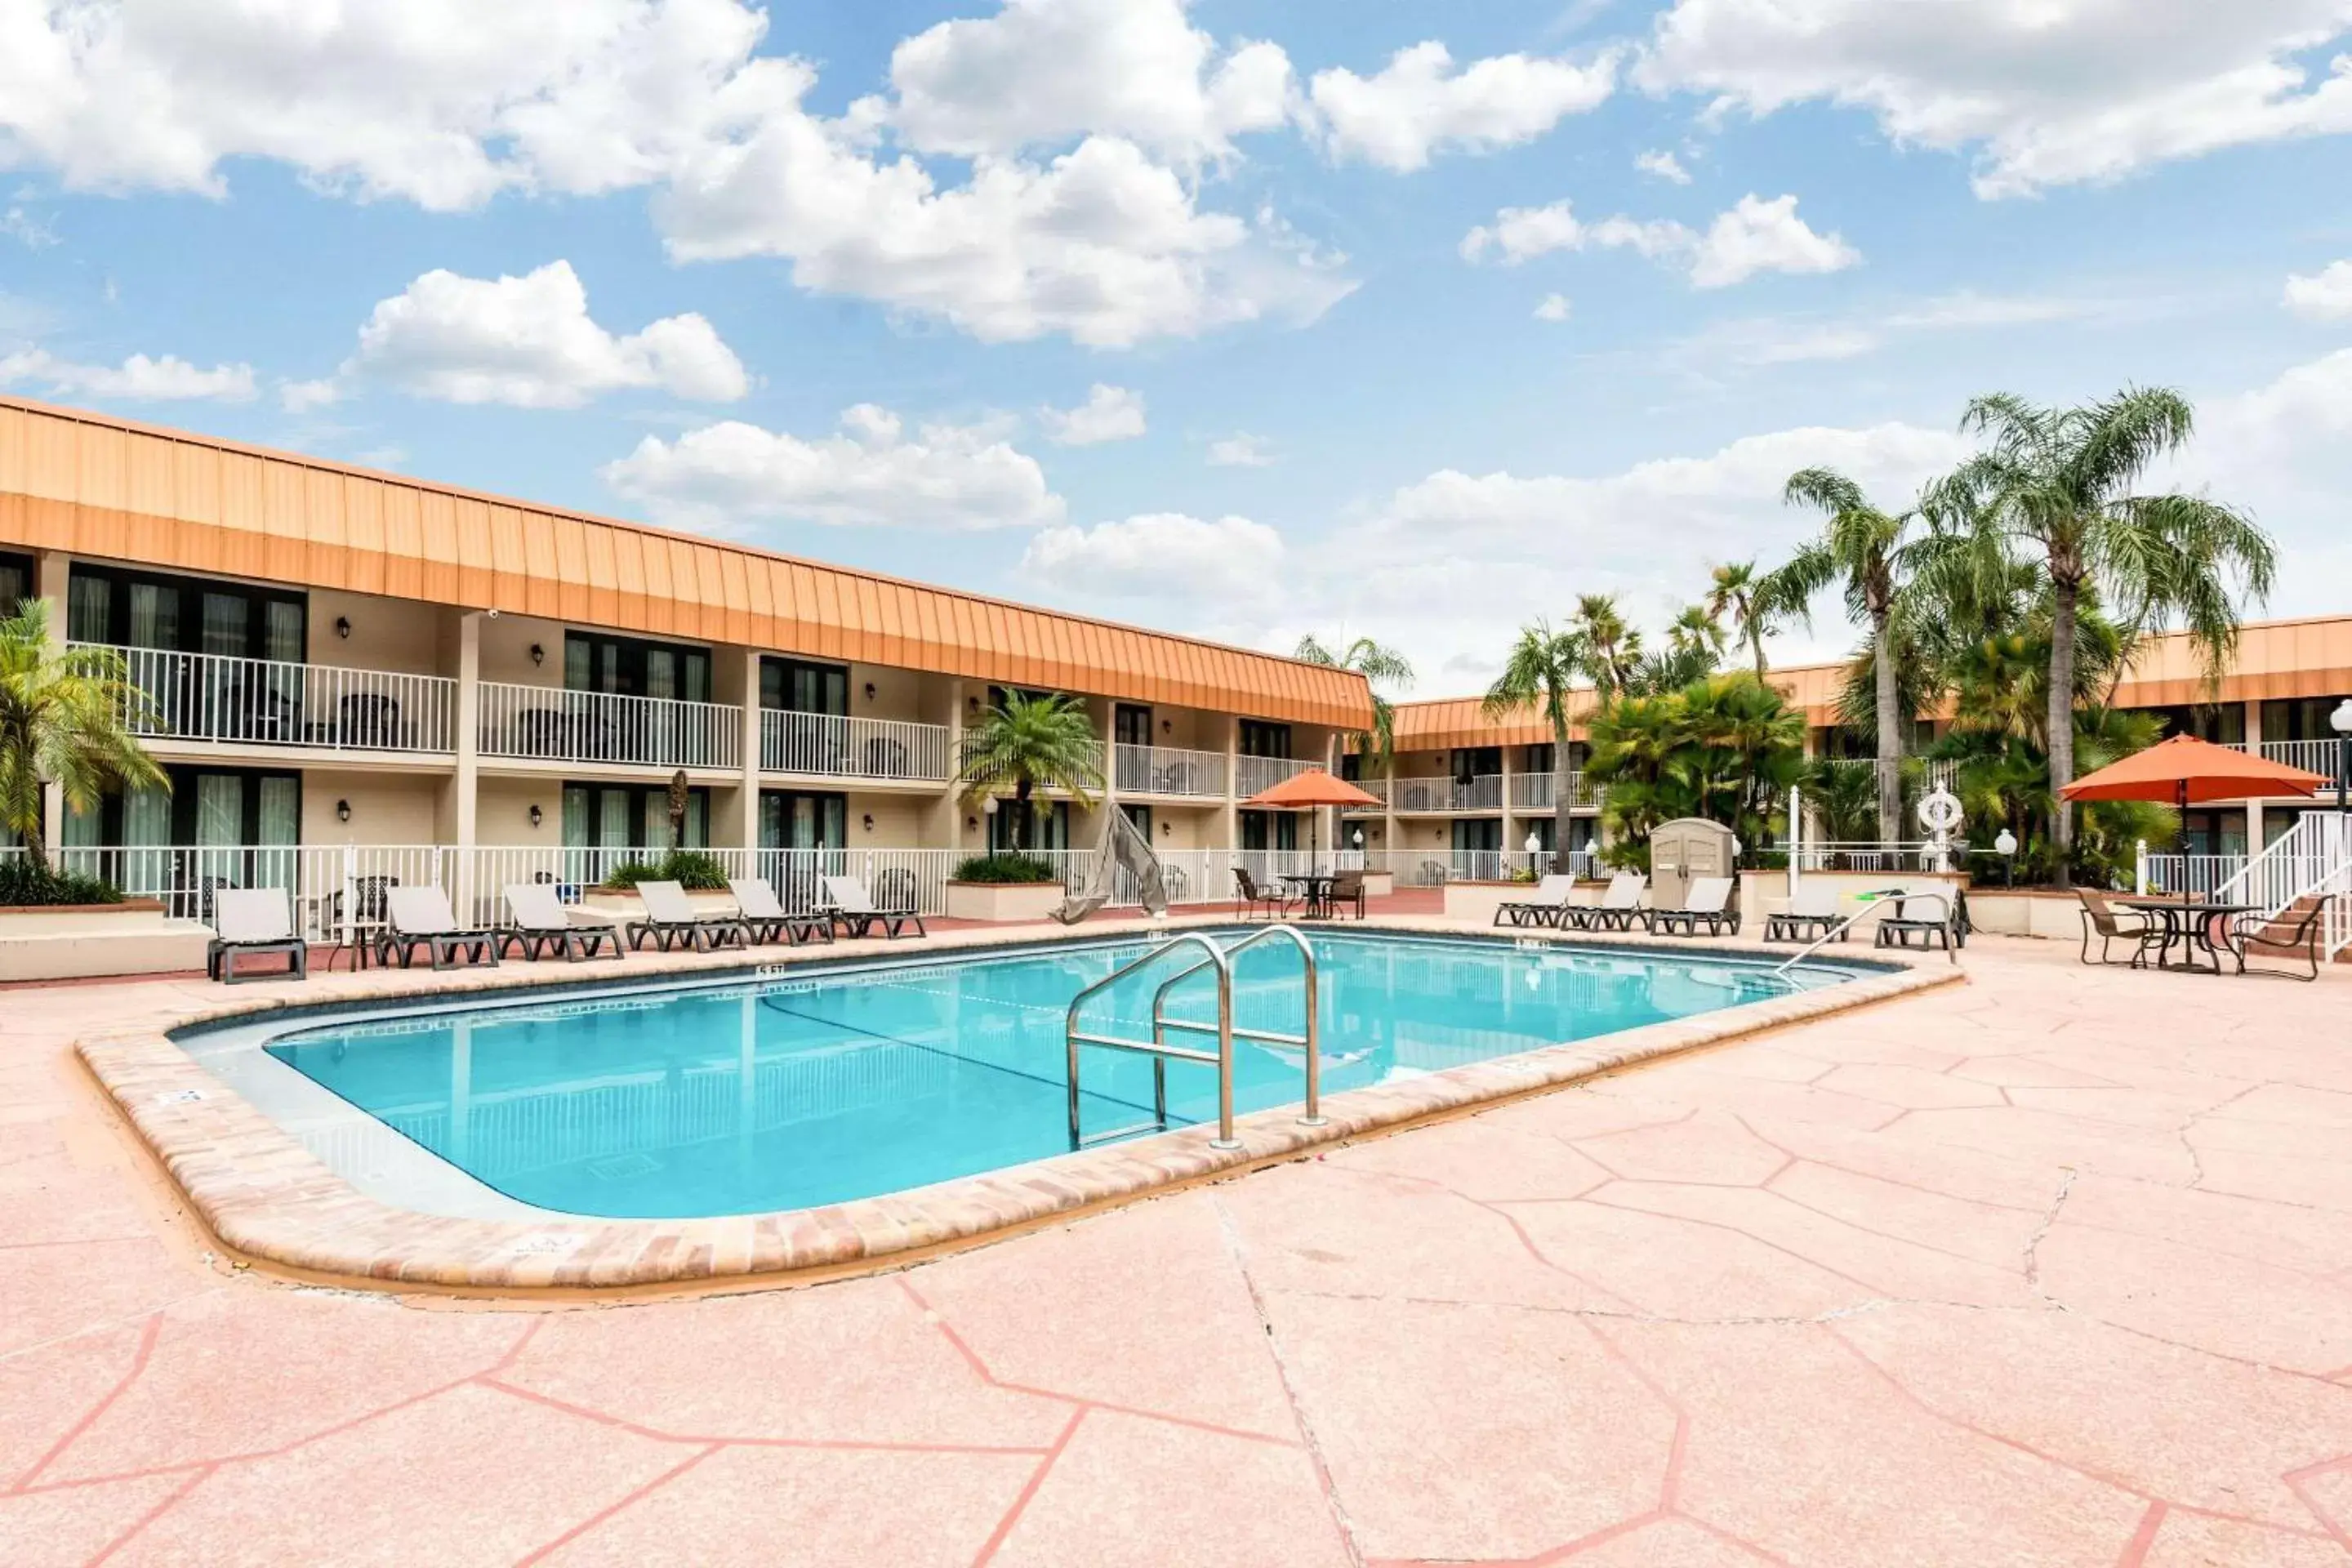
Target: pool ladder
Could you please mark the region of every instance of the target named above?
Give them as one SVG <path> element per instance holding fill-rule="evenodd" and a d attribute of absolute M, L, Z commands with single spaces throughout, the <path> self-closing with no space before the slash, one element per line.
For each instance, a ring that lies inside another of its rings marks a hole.
<path fill-rule="evenodd" d="M 1218 1134 L 1210 1146 L 1223 1151 L 1240 1147 L 1234 1130 L 1234 1040 L 1303 1049 L 1305 1068 L 1304 1126 L 1320 1126 L 1318 965 L 1306 938 L 1292 925 L 1277 924 L 1259 929 L 1227 949 L 1199 931 L 1187 931 L 1078 992 L 1066 1016 L 1070 1147 L 1074 1151 L 1140 1133 L 1167 1131 L 1166 1065 L 1171 1058 L 1214 1066 L 1218 1079 Z M 1297 948 L 1303 965 L 1303 1033 L 1293 1035 L 1236 1027 L 1233 1015 L 1233 960 L 1245 950 L 1278 936 L 1286 937 Z M 1087 1046 L 1151 1056 L 1153 1062 L 1153 1120 L 1087 1136 L 1081 1131 L 1080 1047 Z M 1081 1028 L 1080 1012 L 1087 1000 L 1184 949 L 1198 949 L 1192 961 L 1164 980 L 1152 995 L 1150 1041 L 1087 1032 Z M 1164 1005 L 1170 990 L 1180 982 L 1211 966 L 1215 969 L 1216 1020 L 1213 1025 L 1167 1017 Z M 1170 1031 L 1214 1035 L 1214 1051 L 1169 1043 Z"/>

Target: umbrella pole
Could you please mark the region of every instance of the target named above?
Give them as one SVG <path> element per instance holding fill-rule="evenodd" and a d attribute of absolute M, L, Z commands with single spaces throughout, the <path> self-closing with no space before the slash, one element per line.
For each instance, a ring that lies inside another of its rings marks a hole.
<path fill-rule="evenodd" d="M 2186 826 L 2185 816 L 2188 806 L 2189 788 L 2187 778 L 2183 777 L 2176 784 L 2177 797 L 2178 829 L 2183 847 L 2182 858 L 2182 880 L 2180 896 L 2184 906 L 2190 901 L 2189 886 L 2191 879 L 2189 873 L 2190 861 L 2186 849 Z"/>

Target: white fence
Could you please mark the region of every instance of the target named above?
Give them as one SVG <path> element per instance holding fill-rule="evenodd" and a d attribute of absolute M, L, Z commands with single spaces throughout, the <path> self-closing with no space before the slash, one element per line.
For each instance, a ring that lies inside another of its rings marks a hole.
<path fill-rule="evenodd" d="M 1503 799 L 1502 776 L 1496 773 L 1463 780 L 1447 776 L 1403 777 L 1392 779 L 1391 795 L 1392 809 L 1399 813 L 1435 813 L 1496 811 L 1501 808 Z"/>
<path fill-rule="evenodd" d="M 2250 903 L 2267 915 L 2277 916 L 2306 900 L 2318 900 L 2323 911 L 2322 954 L 2331 957 L 2352 944 L 2352 832 L 2343 813 L 2313 811 L 2299 815 L 2294 826 L 2231 878 L 2217 886 L 2210 895 L 2215 901 Z"/>
<path fill-rule="evenodd" d="M 226 743 L 309 747 L 331 751 L 453 752 L 455 748 L 457 682 L 447 678 L 117 646 L 105 650 L 121 657 L 130 685 L 145 698 L 146 711 L 127 714 L 133 733 L 151 738 Z"/>
<path fill-rule="evenodd" d="M 2244 854 L 2200 855 L 2148 852 L 2143 841 L 2136 856 L 2135 891 L 2142 895 L 2187 893 L 2199 898 L 2210 897 L 2217 889 L 2231 882 L 2244 871 L 2249 860 Z"/>
<path fill-rule="evenodd" d="M 2314 773 L 2332 781 L 2336 778 L 2340 754 L 2339 743 L 2335 738 L 2245 743 L 2241 749 L 2254 752 L 2266 760 Z"/>
<path fill-rule="evenodd" d="M 1364 778 L 1349 781 L 1381 804 L 1349 805 L 1342 808 L 1344 815 L 1377 816 L 1382 813 L 1391 794 L 1391 779 L 1381 777 L 1378 778 Z"/>
<path fill-rule="evenodd" d="M 1301 760 L 1248 756 L 1234 758 L 1235 795 L 1244 799 L 1258 794 L 1296 774 L 1318 765 Z"/>
<path fill-rule="evenodd" d="M 761 767 L 764 772 L 881 780 L 943 781 L 949 777 L 949 731 L 945 726 L 769 710 L 761 713 Z"/>
<path fill-rule="evenodd" d="M 1556 809 L 1556 776 L 1549 773 L 1512 774 L 1510 796 L 1513 808 L 1519 811 L 1551 811 Z M 1587 781 L 1581 770 L 1570 773 L 1568 784 L 1570 804 L 1573 809 L 1593 808 L 1599 805 L 1598 793 Z"/>
<path fill-rule="evenodd" d="M 157 899 L 171 918 L 213 922 L 215 894 L 224 889 L 280 888 L 290 893 L 296 928 L 312 941 L 347 939 L 351 931 L 382 926 L 384 891 L 392 886 L 446 885 L 447 859 L 457 852 L 436 846 L 177 846 L 173 847 L 62 847 L 52 851 L 55 863 L 62 872 L 94 877 L 117 888 L 127 897 Z"/>
<path fill-rule="evenodd" d="M 1150 794 L 1198 797 L 1223 797 L 1226 793 L 1227 757 L 1222 752 L 1121 744 L 1113 747 L 1114 787 L 1121 794 Z"/>
<path fill-rule="evenodd" d="M 577 763 L 604 763 L 734 771 L 741 766 L 742 710 L 732 705 L 646 698 L 484 681 L 480 686 L 479 752 L 482 755 Z"/>

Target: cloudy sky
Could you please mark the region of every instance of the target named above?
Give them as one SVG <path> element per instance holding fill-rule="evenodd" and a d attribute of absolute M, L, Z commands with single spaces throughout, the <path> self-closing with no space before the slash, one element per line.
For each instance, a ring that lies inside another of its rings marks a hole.
<path fill-rule="evenodd" d="M 2272 614 L 2352 611 L 2352 0 L 0 0 L 0 388 L 1259 647 L 1369 633 L 1410 653 L 1424 696 L 1475 689 L 1518 623 L 1605 589 L 1660 626 L 1718 561 L 1783 552 L 1806 529 L 1776 498 L 1796 467 L 1843 466 L 1892 507 L 1963 449 L 1953 426 L 1967 395 L 2000 388 L 2054 402 L 2162 383 L 2198 400 L 2200 443 L 2176 477 L 2254 510 L 2287 554 Z M 1839 649 L 1844 630 L 1827 616 L 1784 654 Z"/>

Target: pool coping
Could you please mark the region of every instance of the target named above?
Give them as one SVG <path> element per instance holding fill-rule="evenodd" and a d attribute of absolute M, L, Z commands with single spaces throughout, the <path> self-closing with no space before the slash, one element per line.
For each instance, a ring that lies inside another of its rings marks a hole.
<path fill-rule="evenodd" d="M 780 1287 L 887 1269 L 1171 1189 L 1291 1159 L 1313 1149 L 1574 1084 L 1633 1066 L 1965 980 L 1966 970 L 1942 957 L 1878 949 L 1847 964 L 1878 969 L 1842 984 L 1332 1094 L 1322 1100 L 1325 1125 L 1302 1127 L 1291 1107 L 1236 1118 L 1237 1150 L 1212 1149 L 1214 1127 L 1183 1128 L 893 1194 L 803 1209 L 690 1220 L 497 1220 L 424 1215 L 365 1195 L 196 1062 L 170 1035 L 194 1026 L 336 1006 L 578 985 L 591 978 L 572 963 L 403 973 L 394 983 L 322 974 L 297 991 L 194 1000 L 176 1017 L 82 1037 L 75 1052 L 221 1250 L 236 1261 L 310 1282 L 385 1291 L 543 1299 L 615 1298 Z M 740 953 L 631 955 L 625 971 L 598 971 L 593 980 L 735 972 L 772 978 L 781 969 L 842 960 L 1083 942 L 1235 923 L 1224 913 L 1154 923 L 1138 920 L 939 933 L 919 943 L 874 941 Z M 1386 915 L 1345 928 L 1445 937 L 1514 938 L 1571 948 L 1786 959 L 1790 952 L 1742 939 L 1679 939 L 1612 933 L 1602 938 Z"/>

